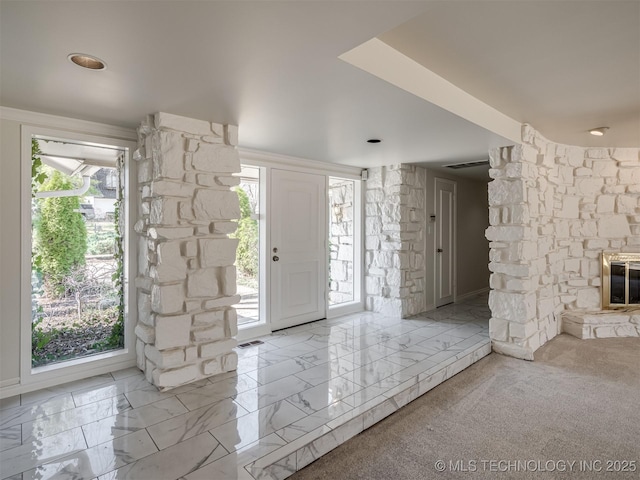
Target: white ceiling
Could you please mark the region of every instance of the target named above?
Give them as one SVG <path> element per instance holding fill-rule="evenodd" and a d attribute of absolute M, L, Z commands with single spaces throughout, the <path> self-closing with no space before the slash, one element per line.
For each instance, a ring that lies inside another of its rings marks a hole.
<path fill-rule="evenodd" d="M 552 139 L 565 142 L 565 131 L 581 133 L 572 144 L 592 142 L 583 130 L 607 122 L 611 129 L 607 137 L 623 144 L 635 143 L 640 109 L 640 67 L 638 2 L 604 2 L 612 9 L 587 11 L 575 2 L 552 2 L 539 14 L 537 9 L 519 10 L 511 7 L 512 2 L 345 1 L 169 2 L 27 2 L 3 0 L 0 5 L 0 105 L 131 127 L 137 126 L 146 114 L 161 111 L 240 126 L 240 145 L 248 148 L 363 167 L 402 162 L 436 165 L 485 159 L 489 148 L 513 142 L 339 59 L 340 55 L 377 36 L 394 48 L 517 121 L 529 121 Z M 84 71 L 65 59 L 72 51 L 92 54 L 108 62 L 106 72 Z M 585 37 L 613 44 L 598 51 L 607 56 L 590 56 L 580 43 Z M 614 137 L 619 125 L 631 130 L 625 137 Z M 375 136 L 384 141 L 372 146 L 364 141 Z M 571 7 L 583 12 L 573 19 Z M 556 22 L 553 7 L 561 13 Z M 608 81 L 605 96 L 601 82 Z"/>
<path fill-rule="evenodd" d="M 379 36 L 381 40 L 472 95 L 521 123 L 529 123 L 550 139 L 570 145 L 640 147 L 640 1 L 562 1 L 472 1 L 432 2 L 427 11 L 396 28 Z M 611 126 L 605 138 L 599 139 L 588 134 L 589 128 Z"/>

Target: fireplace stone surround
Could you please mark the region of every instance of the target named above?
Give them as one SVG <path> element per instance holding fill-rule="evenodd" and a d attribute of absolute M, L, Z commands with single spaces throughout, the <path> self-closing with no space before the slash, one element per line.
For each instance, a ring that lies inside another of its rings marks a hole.
<path fill-rule="evenodd" d="M 638 320 L 640 312 L 601 311 L 601 276 L 600 259 L 602 251 L 634 252 L 640 250 L 640 148 L 589 148 L 556 144 L 546 139 L 529 125 L 524 125 L 522 135 L 522 144 L 495 149 L 490 152 L 490 176 L 493 180 L 489 185 L 490 226 L 485 233 L 490 242 L 491 289 L 489 303 L 492 313 L 490 332 L 494 351 L 532 361 L 535 350 L 562 331 L 578 334 L 581 338 L 609 336 L 638 336 Z"/>

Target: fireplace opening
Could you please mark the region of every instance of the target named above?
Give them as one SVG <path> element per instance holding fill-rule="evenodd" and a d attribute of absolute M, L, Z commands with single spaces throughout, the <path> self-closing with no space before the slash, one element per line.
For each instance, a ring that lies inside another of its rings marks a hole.
<path fill-rule="evenodd" d="M 640 305 L 640 254 L 634 253 L 611 253 L 603 252 L 602 259 L 602 300 L 603 308 L 620 308 L 635 305 Z"/>

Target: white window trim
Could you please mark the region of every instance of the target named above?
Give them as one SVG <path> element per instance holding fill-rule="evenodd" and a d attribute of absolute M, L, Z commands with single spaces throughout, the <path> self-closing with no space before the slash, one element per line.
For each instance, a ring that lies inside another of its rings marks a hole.
<path fill-rule="evenodd" d="M 133 151 L 138 147 L 129 134 L 119 138 L 113 136 L 113 127 L 104 126 L 102 135 L 100 124 L 88 124 L 90 134 L 60 129 L 21 124 L 21 201 L 20 208 L 21 226 L 20 333 L 20 383 L 3 389 L 3 395 L 14 395 L 125 368 L 135 366 L 135 337 L 134 330 L 137 319 L 135 279 L 137 269 L 136 234 L 133 228 L 137 214 L 136 166 L 132 158 Z M 128 149 L 128 157 L 125 161 L 124 205 L 126 238 L 124 247 L 125 345 L 124 349 L 36 368 L 31 367 L 31 178 L 31 139 L 35 135 L 92 143 L 117 145 Z M 78 121 L 76 125 L 80 128 L 86 126 L 85 122 Z M 74 121 L 68 119 L 70 125 L 74 125 Z M 52 117 L 53 122 L 60 117 Z"/>

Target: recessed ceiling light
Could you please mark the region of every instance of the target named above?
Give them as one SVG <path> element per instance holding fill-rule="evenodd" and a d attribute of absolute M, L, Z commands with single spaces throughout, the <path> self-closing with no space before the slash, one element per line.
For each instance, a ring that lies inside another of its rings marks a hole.
<path fill-rule="evenodd" d="M 106 70 L 106 63 L 96 57 L 90 55 L 79 53 L 73 53 L 68 55 L 68 59 L 73 63 L 78 66 L 92 70 Z"/>
<path fill-rule="evenodd" d="M 592 135 L 597 136 L 604 136 L 609 127 L 599 127 L 597 128 L 592 129 L 588 132 Z"/>
<path fill-rule="evenodd" d="M 374 139 L 368 139 L 367 142 L 373 144 L 381 143 L 381 141 L 382 140 L 378 139 L 372 138 Z"/>

